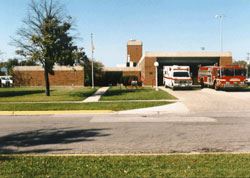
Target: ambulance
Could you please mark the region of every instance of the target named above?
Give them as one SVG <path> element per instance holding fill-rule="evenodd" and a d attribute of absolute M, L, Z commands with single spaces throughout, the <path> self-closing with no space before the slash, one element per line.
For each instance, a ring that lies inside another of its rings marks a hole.
<path fill-rule="evenodd" d="M 180 88 L 188 88 L 192 87 L 193 83 L 190 72 L 190 67 L 188 66 L 179 66 L 175 65 L 173 66 L 164 66 L 163 69 L 163 83 L 165 87 L 169 87 L 173 89 Z"/>

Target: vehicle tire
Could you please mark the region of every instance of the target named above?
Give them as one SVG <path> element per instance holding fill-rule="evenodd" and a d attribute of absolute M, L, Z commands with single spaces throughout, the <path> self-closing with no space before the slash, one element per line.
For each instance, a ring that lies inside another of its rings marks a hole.
<path fill-rule="evenodd" d="M 203 78 L 200 80 L 201 89 L 202 88 L 206 87 L 205 86 Z"/>
<path fill-rule="evenodd" d="M 171 86 L 172 90 L 175 90 L 173 83 L 172 84 L 172 88 Z"/>
<path fill-rule="evenodd" d="M 212 89 L 215 89 L 216 83 L 216 82 L 215 80 L 212 86 Z"/>
<path fill-rule="evenodd" d="M 213 88 L 217 91 L 220 89 L 218 85 L 217 86 L 216 82 L 214 82 Z"/>

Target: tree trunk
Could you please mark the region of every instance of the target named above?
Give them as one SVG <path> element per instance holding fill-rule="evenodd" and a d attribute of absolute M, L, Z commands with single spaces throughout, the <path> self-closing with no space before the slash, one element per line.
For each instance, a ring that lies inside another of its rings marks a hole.
<path fill-rule="evenodd" d="M 46 88 L 45 92 L 46 96 L 50 96 L 50 88 L 49 77 L 49 73 L 47 69 L 47 68 L 46 64 L 44 68 L 44 72 L 45 82 Z"/>

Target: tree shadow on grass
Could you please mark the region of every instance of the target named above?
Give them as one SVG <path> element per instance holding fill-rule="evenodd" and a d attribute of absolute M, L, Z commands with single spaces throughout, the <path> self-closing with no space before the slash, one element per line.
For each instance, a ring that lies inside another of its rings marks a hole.
<path fill-rule="evenodd" d="M 1 91 L 0 93 L 0 97 L 12 97 L 21 96 L 28 95 L 37 94 L 44 93 L 44 90 L 25 90 L 21 91 Z"/>
<path fill-rule="evenodd" d="M 103 95 L 106 96 L 116 96 L 123 95 L 129 93 L 136 93 L 134 92 L 138 93 L 142 92 L 146 92 L 145 90 L 141 89 L 131 89 L 127 88 L 129 89 L 120 89 L 108 91 Z"/>
<path fill-rule="evenodd" d="M 0 165 L 1 163 L 1 162 L 8 161 L 12 159 L 14 159 L 10 156 L 3 155 L 5 156 L 1 155 L 0 158 Z"/>
<path fill-rule="evenodd" d="M 101 132 L 109 129 L 77 129 L 67 128 L 63 128 L 61 129 L 44 129 L 36 130 L 25 132 L 11 134 L 4 136 L 0 137 L 0 153 L 4 154 L 17 153 L 47 153 L 53 151 L 65 151 L 65 149 L 41 149 L 39 148 L 35 149 L 29 148 L 35 146 L 40 146 L 56 144 L 68 144 L 77 142 L 92 141 L 97 137 L 102 137 L 111 135 L 109 134 L 105 134 Z M 22 151 L 18 150 L 18 148 L 22 149 Z M 25 149 L 28 151 L 23 151 Z"/>
<path fill-rule="evenodd" d="M 95 92 L 95 90 L 91 91 L 92 90 L 88 91 L 81 91 L 69 93 L 71 94 L 69 95 L 73 97 L 86 98 L 94 94 Z"/>

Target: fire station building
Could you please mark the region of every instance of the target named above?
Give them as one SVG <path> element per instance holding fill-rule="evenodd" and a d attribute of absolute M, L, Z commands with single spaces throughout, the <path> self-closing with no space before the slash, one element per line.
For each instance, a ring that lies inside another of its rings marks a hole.
<path fill-rule="evenodd" d="M 160 65 L 157 67 L 158 73 L 158 77 L 159 85 L 161 85 L 163 80 L 163 66 L 171 65 L 175 65 L 190 66 L 191 71 L 193 78 L 196 78 L 198 74 L 198 69 L 201 64 L 202 66 L 209 65 L 216 65 L 220 66 L 227 65 L 232 65 L 232 56 L 231 52 L 210 52 L 206 51 L 186 52 L 147 52 L 143 53 L 143 43 L 138 40 L 130 40 L 127 44 L 127 68 L 129 68 L 132 73 L 134 67 L 135 71 L 140 71 L 138 78 L 139 77 L 145 85 L 155 85 L 155 80 L 156 68 L 153 64 L 157 61 Z"/>
<path fill-rule="evenodd" d="M 114 75 L 108 75 L 111 74 L 120 74 L 116 78 L 120 78 L 122 76 L 137 76 L 141 80 L 144 85 L 155 85 L 156 76 L 156 70 L 158 70 L 158 84 L 162 86 L 163 80 L 163 66 L 175 65 L 190 66 L 190 68 L 194 82 L 196 80 L 198 73 L 198 69 L 200 65 L 204 66 L 209 65 L 216 65 L 220 66 L 232 64 L 232 56 L 231 52 L 210 52 L 206 51 L 186 52 L 143 52 L 143 43 L 138 40 L 129 40 L 127 44 L 127 53 L 126 66 L 120 67 L 105 67 L 103 70 L 103 75 L 107 76 L 107 82 L 105 83 L 111 84 L 114 79 Z M 55 75 L 50 76 L 51 81 L 51 85 L 62 86 L 84 86 L 84 72 L 83 67 L 77 67 L 55 66 Z M 44 85 L 43 74 L 43 68 L 40 66 L 18 66 L 13 69 L 14 74 L 13 74 L 16 84 L 22 86 L 39 86 Z M 157 68 L 153 65 L 156 61 L 160 64 Z M 117 79 L 117 83 L 119 80 Z"/>

